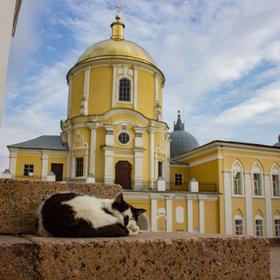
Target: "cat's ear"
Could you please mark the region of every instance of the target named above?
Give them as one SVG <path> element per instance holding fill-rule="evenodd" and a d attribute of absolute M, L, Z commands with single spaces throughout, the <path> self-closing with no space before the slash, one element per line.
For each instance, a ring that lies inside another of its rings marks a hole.
<path fill-rule="evenodd" d="M 116 195 L 114 199 L 114 203 L 117 204 L 122 204 L 123 202 L 123 195 L 124 194 L 120 193 Z"/>
<path fill-rule="evenodd" d="M 132 211 L 135 216 L 137 217 L 146 212 L 148 210 L 141 208 L 136 208 L 130 205 Z"/>

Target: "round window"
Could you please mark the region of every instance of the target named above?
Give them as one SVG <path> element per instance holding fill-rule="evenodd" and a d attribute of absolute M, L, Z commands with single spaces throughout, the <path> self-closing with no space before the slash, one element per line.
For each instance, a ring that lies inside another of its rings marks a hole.
<path fill-rule="evenodd" d="M 126 144 L 128 143 L 130 138 L 128 133 L 123 132 L 118 135 L 118 139 L 121 144 Z"/>

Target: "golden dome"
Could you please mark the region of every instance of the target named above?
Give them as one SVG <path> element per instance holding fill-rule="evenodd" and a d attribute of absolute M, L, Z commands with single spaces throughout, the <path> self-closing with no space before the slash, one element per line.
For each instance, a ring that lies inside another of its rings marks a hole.
<path fill-rule="evenodd" d="M 77 64 L 84 62 L 93 60 L 97 60 L 107 58 L 123 58 L 133 60 L 135 60 L 156 66 L 155 62 L 145 49 L 134 43 L 130 41 L 124 39 L 123 33 L 125 26 L 120 20 L 120 16 L 118 14 L 116 17 L 116 21 L 111 24 L 112 32 L 111 39 L 105 40 L 97 43 L 88 48 L 80 57 L 77 62 Z"/>
<path fill-rule="evenodd" d="M 107 58 L 123 58 L 128 59 L 135 60 L 153 65 L 156 65 L 154 61 L 147 51 L 138 45 L 130 41 L 126 40 L 117 40 L 109 39 L 97 43 L 88 48 L 80 57 L 77 62 L 78 63 L 84 62 L 86 61 L 102 59 Z"/>

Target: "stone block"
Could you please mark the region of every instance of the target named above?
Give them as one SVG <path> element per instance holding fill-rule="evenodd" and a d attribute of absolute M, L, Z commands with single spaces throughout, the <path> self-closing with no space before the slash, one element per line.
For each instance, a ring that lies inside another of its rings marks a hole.
<path fill-rule="evenodd" d="M 0 235 L 0 279 L 11 280 L 26 280 L 39 279 L 35 276 L 38 274 L 33 270 L 33 243 L 25 239 L 14 236 L 6 236 Z"/>
<path fill-rule="evenodd" d="M 133 237 L 113 238 L 99 238 L 75 239 L 47 238 L 32 236 L 24 236 L 34 244 L 34 270 L 40 275 L 40 279 L 149 279 L 227 279 L 231 280 L 238 279 L 253 279 L 264 280 L 270 279 L 269 244 L 265 239 L 253 237 L 241 237 L 218 235 L 204 235 L 184 233 L 155 233 L 145 232 Z"/>
<path fill-rule="evenodd" d="M 77 183 L 53 182 L 22 180 L 4 179 L 0 179 L 0 208 L 3 211 L 0 211 L 0 234 L 37 233 L 37 211 L 39 206 L 44 199 L 53 193 L 64 191 L 76 191 L 96 196 L 102 198 L 113 198 L 118 192 L 122 191 L 121 187 L 117 185 L 95 184 Z"/>

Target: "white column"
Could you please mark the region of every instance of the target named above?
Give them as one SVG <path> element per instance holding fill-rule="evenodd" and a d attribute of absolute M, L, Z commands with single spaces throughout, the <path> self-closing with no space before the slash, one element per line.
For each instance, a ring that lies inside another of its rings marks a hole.
<path fill-rule="evenodd" d="M 113 161 L 114 151 L 112 149 L 108 148 L 104 148 L 105 158 L 104 176 L 104 183 L 113 183 L 114 176 L 113 173 Z"/>
<path fill-rule="evenodd" d="M 155 130 L 152 128 L 151 127 L 149 131 L 150 135 L 150 158 L 149 175 L 149 181 L 151 188 L 154 188 L 154 174 L 155 170 L 154 163 L 155 162 L 154 155 L 154 137 L 155 139 L 154 134 Z"/>
<path fill-rule="evenodd" d="M 265 174 L 264 177 L 264 182 L 265 196 L 266 214 L 267 235 L 268 238 L 272 238 L 273 237 L 272 220 L 272 215 L 271 196 L 271 179 L 270 174 Z"/>
<path fill-rule="evenodd" d="M 9 156 L 10 160 L 9 169 L 12 177 L 13 179 L 16 175 L 16 165 L 17 153 L 15 152 L 11 152 Z"/>
<path fill-rule="evenodd" d="M 134 110 L 137 110 L 138 100 L 138 71 L 137 66 L 134 66 L 134 79 L 133 83 L 134 89 L 133 91 L 134 95 Z"/>
<path fill-rule="evenodd" d="M 143 158 L 144 154 L 143 150 L 134 149 L 134 158 L 135 164 L 134 162 L 135 175 L 134 173 L 135 187 L 141 187 L 141 186 L 143 182 Z"/>
<path fill-rule="evenodd" d="M 72 89 L 72 79 L 70 76 L 68 84 L 68 102 L 67 115 L 68 119 L 70 117 L 71 109 Z"/>
<path fill-rule="evenodd" d="M 152 231 L 157 231 L 157 199 L 153 197 L 151 197 L 151 227 Z"/>
<path fill-rule="evenodd" d="M 76 177 L 75 170 L 76 162 L 75 161 L 75 157 L 71 156 L 71 178 L 75 178 Z"/>
<path fill-rule="evenodd" d="M 117 90 L 118 92 L 117 85 L 117 69 L 118 69 L 117 65 L 113 65 L 113 74 L 112 89 L 112 107 L 114 107 L 117 101 Z"/>
<path fill-rule="evenodd" d="M 225 224 L 226 234 L 232 234 L 232 212 L 231 193 L 231 172 L 227 171 L 224 171 L 224 198 L 225 216 Z"/>
<path fill-rule="evenodd" d="M 45 181 L 47 179 L 48 171 L 48 154 L 44 153 L 42 155 L 42 166 L 41 175 L 41 179 Z"/>
<path fill-rule="evenodd" d="M 166 200 L 166 205 L 167 221 L 167 232 L 172 232 L 173 230 L 172 211 L 173 213 L 172 208 L 172 197 L 167 197 Z"/>
<path fill-rule="evenodd" d="M 154 82 L 155 94 L 155 104 L 157 104 L 158 98 L 158 76 L 159 75 L 155 74 Z"/>
<path fill-rule="evenodd" d="M 89 171 L 89 175 L 92 175 L 94 179 L 95 177 L 95 169 L 96 151 L 96 133 L 97 125 L 96 123 L 93 123 L 88 125 L 88 128 L 89 126 L 91 132 L 90 147 L 90 156 Z"/>
<path fill-rule="evenodd" d="M 166 136 L 166 163 L 165 168 L 166 166 L 166 170 L 165 174 L 166 172 L 165 179 L 168 184 L 170 181 L 170 164 L 169 166 L 170 158 L 170 139 L 168 133 Z"/>
<path fill-rule="evenodd" d="M 89 162 L 88 157 L 88 147 L 85 151 L 85 164 L 84 177 L 87 177 L 88 175 L 88 166 L 89 168 L 88 160 Z"/>
<path fill-rule="evenodd" d="M 188 224 L 188 232 L 193 232 L 193 206 L 192 199 L 189 199 L 188 197 L 187 202 L 187 208 Z"/>
<path fill-rule="evenodd" d="M 200 233 L 205 233 L 205 203 L 203 199 L 199 199 L 199 229 Z"/>
<path fill-rule="evenodd" d="M 252 189 L 251 178 L 251 174 L 250 172 L 246 172 L 245 175 L 245 187 L 246 205 L 246 219 L 247 233 L 248 235 L 252 235 L 253 233 L 253 226 L 252 207 Z"/>

